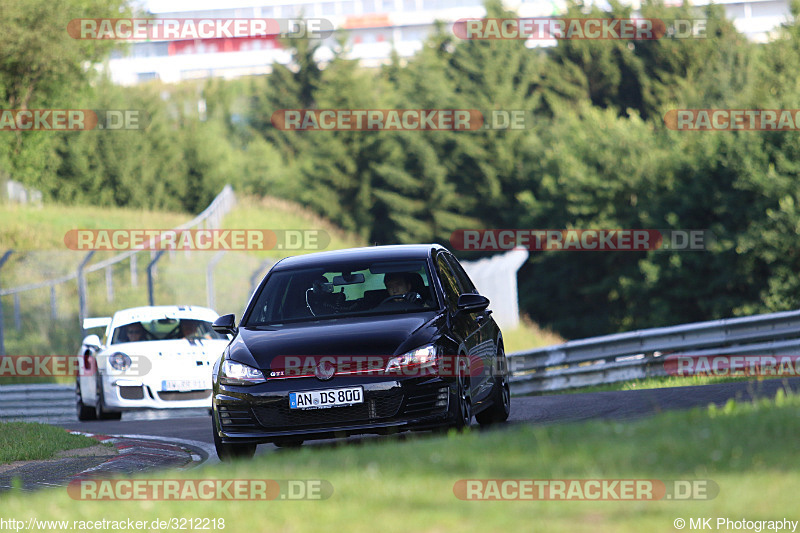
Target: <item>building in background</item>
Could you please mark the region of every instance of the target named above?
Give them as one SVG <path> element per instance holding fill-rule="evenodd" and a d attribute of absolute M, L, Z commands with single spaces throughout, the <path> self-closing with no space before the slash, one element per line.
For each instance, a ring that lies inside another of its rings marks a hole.
<path fill-rule="evenodd" d="M 216 0 L 149 0 L 140 6 L 156 18 L 166 19 L 187 18 L 264 18 L 289 19 L 302 17 L 328 19 L 337 31 L 346 35 L 347 57 L 359 59 L 364 66 L 377 66 L 387 61 L 393 47 L 401 57 L 408 57 L 420 50 L 425 39 L 434 29 L 436 20 L 451 25 L 459 19 L 484 17 L 485 13 L 482 0 L 228 0 L 222 8 Z M 116 83 L 128 85 L 155 79 L 170 83 L 191 79 L 215 77 L 231 78 L 270 73 L 273 63 L 288 64 L 291 59 L 289 52 L 274 38 L 226 38 L 133 42 L 125 53 L 116 51 L 108 63 L 112 78 Z M 766 41 L 769 32 L 790 19 L 788 0 L 724 0 L 719 2 L 740 31 L 754 41 Z M 539 17 L 556 16 L 564 12 L 564 0 L 506 0 L 506 6 L 514 10 L 522 17 Z M 335 36 L 324 40 L 317 59 L 323 62 L 331 57 L 333 47 L 337 46 Z M 527 43 L 533 46 L 553 44 L 554 40 Z M 706 5 L 710 0 L 694 0 L 693 5 Z M 633 0 L 631 4 L 637 9 L 640 0 Z"/>

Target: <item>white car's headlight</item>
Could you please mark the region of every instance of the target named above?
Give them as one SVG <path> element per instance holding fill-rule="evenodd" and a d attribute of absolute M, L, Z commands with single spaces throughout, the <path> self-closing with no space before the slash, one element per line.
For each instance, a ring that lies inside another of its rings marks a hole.
<path fill-rule="evenodd" d="M 225 359 L 222 363 L 221 369 L 220 383 L 231 385 L 250 385 L 267 382 L 260 370 L 237 362 Z"/>
<path fill-rule="evenodd" d="M 407 368 L 421 369 L 435 366 L 438 361 L 439 350 L 437 346 L 433 345 L 427 345 L 408 352 L 402 355 L 394 357 L 387 362 L 386 372 L 395 371 Z"/>
<path fill-rule="evenodd" d="M 131 367 L 132 362 L 130 357 L 125 354 L 120 352 L 116 352 L 108 357 L 108 364 L 114 369 L 120 371 L 124 371 Z"/>

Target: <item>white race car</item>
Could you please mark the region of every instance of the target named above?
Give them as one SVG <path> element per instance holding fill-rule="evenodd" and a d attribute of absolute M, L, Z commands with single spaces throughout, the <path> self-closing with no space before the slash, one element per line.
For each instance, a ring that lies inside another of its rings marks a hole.
<path fill-rule="evenodd" d="M 133 308 L 119 311 L 111 317 L 85 319 L 83 328 L 106 327 L 102 341 L 97 335 L 86 335 L 78 355 L 78 375 L 76 383 L 77 416 L 80 421 L 120 419 L 123 410 L 175 408 L 211 408 L 211 368 L 229 342 L 228 336 L 213 331 L 210 324 L 219 316 L 213 310 L 201 307 L 177 306 L 154 306 Z"/>

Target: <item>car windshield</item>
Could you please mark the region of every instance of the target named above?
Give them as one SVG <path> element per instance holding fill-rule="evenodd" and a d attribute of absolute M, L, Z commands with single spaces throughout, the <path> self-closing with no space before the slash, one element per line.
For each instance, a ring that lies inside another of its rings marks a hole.
<path fill-rule="evenodd" d="M 439 308 L 435 292 L 431 287 L 429 271 L 425 261 L 395 262 L 377 261 L 369 263 L 353 263 L 339 264 L 325 268 L 308 268 L 273 272 L 255 302 L 243 326 L 250 327 L 350 316 L 362 316 L 419 312 Z"/>
<path fill-rule="evenodd" d="M 186 339 L 192 341 L 200 340 L 227 339 L 225 335 L 213 331 L 210 322 L 194 319 L 158 318 L 159 319 L 137 321 L 122 325 L 114 329 L 111 344 L 118 344 L 130 342 L 137 342 L 176 339 Z"/>

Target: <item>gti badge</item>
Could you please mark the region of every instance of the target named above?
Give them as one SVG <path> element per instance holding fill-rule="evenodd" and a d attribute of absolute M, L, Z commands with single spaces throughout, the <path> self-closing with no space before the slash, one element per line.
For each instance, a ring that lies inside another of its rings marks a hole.
<path fill-rule="evenodd" d="M 331 362 L 327 361 L 322 361 L 315 367 L 315 375 L 319 380 L 324 381 L 328 380 L 332 378 L 335 372 L 335 367 Z"/>

